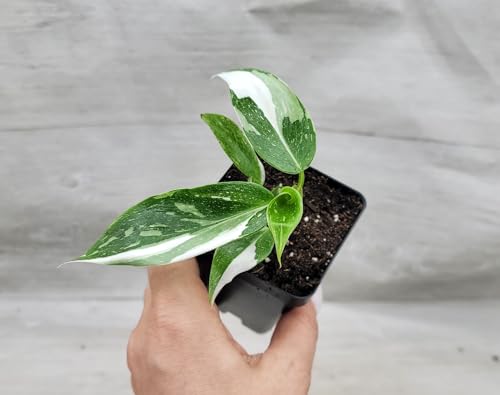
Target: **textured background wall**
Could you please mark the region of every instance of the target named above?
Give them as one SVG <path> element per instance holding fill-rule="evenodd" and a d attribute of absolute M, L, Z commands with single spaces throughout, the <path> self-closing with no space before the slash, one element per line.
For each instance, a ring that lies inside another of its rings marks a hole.
<path fill-rule="evenodd" d="M 232 114 L 224 85 L 208 79 L 213 73 L 240 66 L 253 66 L 271 70 L 287 80 L 309 109 L 317 125 L 319 146 L 314 166 L 364 192 L 370 205 L 326 278 L 325 293 L 330 301 L 428 301 L 500 298 L 500 47 L 498 41 L 500 8 L 496 0 L 374 0 L 303 1 L 269 0 L 225 1 L 191 0 L 175 1 L 87 0 L 0 0 L 0 296 L 6 301 L 4 318 L 0 318 L 5 334 L 19 333 L 19 344 L 29 344 L 33 332 L 19 332 L 17 326 L 45 320 L 18 316 L 16 312 L 46 310 L 47 350 L 56 339 L 48 336 L 60 321 L 49 315 L 61 308 L 57 301 L 70 300 L 76 303 L 65 310 L 85 312 L 87 300 L 97 300 L 106 306 L 113 301 L 139 301 L 144 283 L 142 270 L 79 266 L 55 270 L 58 264 L 81 253 L 117 214 L 143 197 L 175 188 L 215 181 L 229 164 L 209 130 L 200 122 L 198 113 L 212 111 Z M 10 354 L 0 351 L 0 362 L 9 360 L 18 350 L 12 346 Z M 12 386 L 10 393 L 30 393 L 27 387 Z M 112 326 L 102 313 L 102 327 Z"/>

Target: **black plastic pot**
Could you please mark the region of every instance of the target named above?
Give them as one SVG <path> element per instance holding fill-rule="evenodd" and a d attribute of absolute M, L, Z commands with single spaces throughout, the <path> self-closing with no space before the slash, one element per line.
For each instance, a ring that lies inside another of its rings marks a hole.
<path fill-rule="evenodd" d="M 270 281 L 261 280 L 252 270 L 239 275 L 221 291 L 216 300 L 219 309 L 224 312 L 230 312 L 241 318 L 243 324 L 257 332 L 261 333 L 271 329 L 284 311 L 305 304 L 315 292 L 317 286 L 309 290 L 306 294 L 296 295 L 279 288 Z M 343 236 L 340 240 L 327 240 L 332 246 L 333 253 L 330 257 L 321 278 L 322 279 L 335 256 L 366 205 L 365 199 L 360 193 L 332 178 L 310 167 L 306 172 L 306 181 L 317 174 L 328 186 L 322 189 L 320 184 L 316 190 L 335 190 L 335 196 L 321 196 L 327 201 L 331 201 L 340 194 L 350 200 L 358 202 L 358 207 L 350 219 L 349 223 L 343 225 L 345 229 Z M 213 253 L 208 253 L 198 257 L 202 279 L 207 285 L 211 261 Z M 228 174 L 235 172 L 234 166 L 227 171 L 220 181 L 229 181 Z M 307 193 L 304 198 L 307 204 Z"/>

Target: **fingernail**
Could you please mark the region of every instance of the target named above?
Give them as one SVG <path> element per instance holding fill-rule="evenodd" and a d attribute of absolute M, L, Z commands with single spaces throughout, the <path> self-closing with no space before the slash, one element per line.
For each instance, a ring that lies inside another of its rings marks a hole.
<path fill-rule="evenodd" d="M 322 287 L 320 284 L 313 295 L 312 294 L 311 300 L 314 306 L 316 311 L 316 315 L 318 315 L 321 309 L 322 301 L 323 297 L 322 293 Z"/>

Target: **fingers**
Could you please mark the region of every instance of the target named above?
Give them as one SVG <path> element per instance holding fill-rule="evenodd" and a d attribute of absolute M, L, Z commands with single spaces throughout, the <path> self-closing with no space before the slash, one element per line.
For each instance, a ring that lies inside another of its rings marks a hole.
<path fill-rule="evenodd" d="M 148 268 L 148 274 L 149 286 L 145 293 L 145 312 L 149 317 L 153 316 L 163 324 L 169 326 L 183 326 L 183 329 L 188 330 L 187 326 L 194 326 L 201 320 L 215 321 L 219 319 L 215 309 L 210 304 L 207 291 L 199 276 L 197 263 L 195 259 L 192 259 L 181 262 L 162 266 L 157 266 Z"/>
<path fill-rule="evenodd" d="M 139 325 L 140 329 L 139 334 L 143 337 L 154 338 L 170 351 L 175 350 L 193 354 L 201 358 L 203 352 L 213 363 L 221 354 L 225 361 L 241 361 L 246 352 L 232 337 L 224 326 L 220 318 L 218 309 L 210 304 L 208 293 L 206 288 L 199 276 L 198 264 L 194 258 L 185 261 L 167 265 L 148 268 L 148 275 L 149 285 L 144 292 L 144 310 Z"/>
<path fill-rule="evenodd" d="M 148 274 L 151 302 L 156 303 L 162 301 L 164 305 L 167 301 L 171 304 L 191 304 L 200 305 L 200 302 L 205 308 L 209 303 L 206 289 L 199 276 L 197 261 L 193 258 L 188 260 L 167 265 L 148 267 Z"/>
<path fill-rule="evenodd" d="M 150 267 L 148 271 L 149 287 L 145 290 L 144 305 L 144 312 L 149 318 L 153 317 L 160 325 L 178 329 L 181 332 L 187 333 L 196 332 L 198 338 L 219 337 L 234 342 L 231 337 L 226 335 L 227 331 L 221 321 L 217 307 L 210 304 L 208 292 L 199 275 L 199 269 L 195 258 L 169 265 Z"/>
<path fill-rule="evenodd" d="M 197 262 L 194 258 L 188 260 L 172 264 L 157 266 L 150 266 L 148 269 L 148 273 L 149 285 L 153 295 L 166 289 L 170 290 L 183 289 L 186 287 L 198 286 L 201 281 L 199 277 L 199 272 Z"/>
<path fill-rule="evenodd" d="M 270 345 L 263 358 L 282 371 L 294 370 L 309 375 L 311 370 L 317 342 L 318 332 L 318 328 L 316 314 L 316 310 L 312 302 L 310 302 L 303 306 L 295 308 L 284 314 L 278 323 L 272 337 Z"/>

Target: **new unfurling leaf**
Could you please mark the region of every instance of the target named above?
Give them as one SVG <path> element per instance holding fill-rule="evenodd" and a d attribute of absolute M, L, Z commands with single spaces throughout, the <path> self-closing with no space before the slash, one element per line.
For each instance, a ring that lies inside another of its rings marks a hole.
<path fill-rule="evenodd" d="M 303 212 L 303 208 L 302 197 L 300 193 L 297 189 L 290 187 L 283 187 L 278 194 L 270 203 L 267 209 L 267 220 L 269 228 L 273 236 L 275 242 L 277 258 L 280 264 L 283 251 L 290 236 L 300 222 Z"/>

